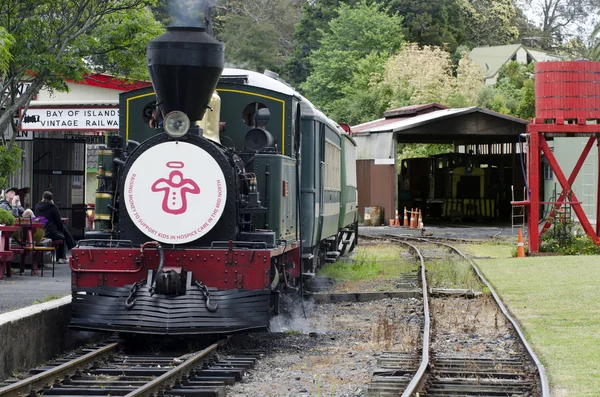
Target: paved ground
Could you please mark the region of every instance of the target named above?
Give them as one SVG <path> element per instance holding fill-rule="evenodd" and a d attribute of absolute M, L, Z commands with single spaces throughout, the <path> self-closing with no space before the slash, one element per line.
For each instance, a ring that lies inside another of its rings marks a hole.
<path fill-rule="evenodd" d="M 20 277 L 19 272 L 18 265 L 13 265 L 13 272 L 12 277 L 8 278 L 5 275 L 0 282 L 0 314 L 32 305 L 52 298 L 56 298 L 70 295 L 71 287 L 71 271 L 68 263 L 55 265 L 55 277 L 53 278 L 51 268 L 44 269 L 44 277 L 41 277 L 41 270 L 38 275 L 31 276 L 31 271 L 27 266 L 24 274 Z"/>
<path fill-rule="evenodd" d="M 395 227 L 383 226 L 377 227 L 359 226 L 359 233 L 362 231 L 369 235 L 378 234 L 413 235 L 419 235 L 424 234 L 436 237 L 442 237 L 489 240 L 492 239 L 507 239 L 516 238 L 518 232 L 516 228 L 513 232 L 510 225 L 460 224 L 439 224 L 435 225 L 425 225 L 424 230 L 418 229 L 411 229 L 404 227 Z M 526 234 L 526 229 L 523 233 Z"/>

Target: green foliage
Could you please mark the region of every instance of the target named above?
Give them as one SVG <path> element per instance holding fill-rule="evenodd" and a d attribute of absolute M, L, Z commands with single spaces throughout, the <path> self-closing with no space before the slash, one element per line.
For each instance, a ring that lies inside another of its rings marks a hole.
<path fill-rule="evenodd" d="M 328 32 L 322 31 L 323 36 L 320 42 L 321 47 L 310 54 L 310 61 L 313 71 L 301 87 L 305 90 L 308 97 L 318 106 L 327 111 L 330 103 L 357 92 L 377 73 L 382 74 L 385 60 L 400 49 L 403 42 L 401 26 L 402 17 L 395 15 L 389 16 L 378 3 L 369 4 L 364 0 L 353 7 L 342 4 L 338 10 L 339 16 L 330 22 Z"/>
<path fill-rule="evenodd" d="M 464 260 L 448 259 L 443 259 L 427 263 L 427 277 L 429 288 L 442 288 L 465 289 L 471 289 L 480 291 L 484 288 L 469 262 Z"/>
<path fill-rule="evenodd" d="M 10 226 L 14 225 L 15 221 L 15 217 L 13 216 L 11 212 L 5 209 L 0 209 L 0 224 Z"/>
<path fill-rule="evenodd" d="M 532 119 L 535 115 L 535 93 L 534 70 L 534 62 L 526 65 L 514 61 L 510 61 L 502 67 L 498 73 L 498 78 L 497 83 L 494 87 L 486 86 L 479 92 L 478 105 L 505 114 L 511 115 L 525 119 Z"/>
<path fill-rule="evenodd" d="M 149 8 L 143 8 L 117 12 L 106 16 L 102 22 L 87 35 L 82 36 L 80 40 L 76 40 L 76 45 L 80 47 L 81 51 L 90 55 L 85 60 L 94 66 L 95 71 L 134 79 L 145 80 L 149 79 L 145 62 L 141 61 L 145 59 L 147 43 L 164 32 L 163 26 L 155 20 Z"/>
<path fill-rule="evenodd" d="M 293 85 L 298 86 L 306 80 L 313 70 L 309 60 L 309 55 L 320 47 L 320 41 L 325 33 L 329 33 L 329 22 L 338 16 L 338 9 L 342 3 L 350 5 L 356 4 L 358 0 L 321 0 L 317 1 L 308 1 L 304 3 L 299 21 L 295 26 L 293 37 L 293 50 L 291 54 L 287 59 L 284 68 L 284 75 Z"/>
<path fill-rule="evenodd" d="M 453 145 L 449 144 L 399 144 L 397 157 L 399 164 L 403 159 L 417 158 L 421 158 L 428 157 L 440 154 L 448 153 L 452 153 L 454 150 Z"/>
<path fill-rule="evenodd" d="M 0 186 L 6 186 L 8 182 L 8 177 L 14 172 L 20 168 L 21 164 L 22 150 L 14 144 L 12 147 L 6 146 L 0 146 Z"/>
<path fill-rule="evenodd" d="M 566 255 L 596 255 L 600 254 L 600 247 L 596 245 L 590 237 L 577 228 L 574 222 L 570 219 L 560 219 L 556 216 L 553 220 L 551 228 L 540 236 L 540 252 L 554 252 Z"/>
<path fill-rule="evenodd" d="M 269 69 L 281 73 L 287 59 L 294 50 L 293 38 L 295 25 L 300 18 L 302 7 L 306 2 L 302 0 L 289 0 L 285 1 L 273 0 L 229 0 L 223 3 L 217 11 L 215 32 L 218 38 L 224 43 L 226 48 L 225 55 L 227 62 L 236 66 L 261 71 Z"/>
<path fill-rule="evenodd" d="M 467 42 L 473 46 L 483 46 L 509 44 L 513 44 L 519 36 L 519 29 L 517 21 L 517 12 L 513 0 L 469 0 L 465 5 L 468 16 L 468 22 L 466 26 Z"/>
<path fill-rule="evenodd" d="M 387 2 L 391 11 L 403 16 L 403 24 L 407 41 L 425 45 L 443 46 L 451 52 L 455 51 L 459 45 L 466 43 L 467 34 L 468 15 L 464 0 L 441 0 L 433 1 L 411 0 L 392 0 Z"/>
<path fill-rule="evenodd" d="M 590 38 L 594 43 L 593 45 L 588 52 L 587 57 L 588 59 L 596 61 L 600 61 L 600 24 L 597 24 L 592 33 Z"/>
<path fill-rule="evenodd" d="M 415 270 L 415 263 L 402 261 L 399 257 L 400 253 L 400 249 L 382 245 L 375 246 L 367 246 L 358 248 L 352 262 L 338 261 L 335 263 L 325 265 L 319 272 L 319 276 L 329 277 L 339 281 L 356 280 L 360 280 L 372 278 L 392 278 Z"/>
<path fill-rule="evenodd" d="M 4 27 L 0 26 L 0 72 L 4 73 L 8 70 L 12 57 L 11 48 L 15 41 L 14 38 Z"/>
<path fill-rule="evenodd" d="M 0 76 L 2 83 L 1 92 L 14 89 L 20 81 L 29 80 L 32 84 L 18 99 L 13 96 L 0 96 L 0 131 L 6 128 L 17 110 L 27 106 L 36 93 L 43 88 L 62 91 L 68 90 L 67 80 L 81 81 L 86 73 L 101 71 L 111 73 L 123 78 L 143 76 L 145 58 L 142 50 L 150 36 L 158 31 L 159 25 L 144 7 L 155 4 L 155 0 L 60 1 L 56 0 L 24 0 L 16 2 L 0 2 L 0 24 L 15 41 L 9 48 L 8 67 Z"/>

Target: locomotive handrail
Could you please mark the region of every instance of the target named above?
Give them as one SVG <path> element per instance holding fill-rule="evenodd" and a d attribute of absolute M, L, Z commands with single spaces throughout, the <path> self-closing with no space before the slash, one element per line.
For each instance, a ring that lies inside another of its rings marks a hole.
<path fill-rule="evenodd" d="M 233 248 L 237 248 L 241 246 L 245 248 L 256 248 L 257 246 L 261 246 L 261 248 L 268 249 L 268 246 L 266 242 L 251 242 L 239 241 L 235 241 L 231 243 L 236 247 Z M 227 241 L 214 241 L 212 242 L 211 243 L 211 249 L 218 248 L 229 248 L 231 242 Z"/>
<path fill-rule="evenodd" d="M 143 266 L 140 266 L 136 269 L 129 270 L 125 269 L 86 269 L 76 268 L 73 266 L 73 262 L 72 258 L 69 262 L 69 266 L 72 272 L 81 273 L 120 273 L 131 274 L 140 272 L 143 268 Z"/>
<path fill-rule="evenodd" d="M 127 244 L 128 246 L 124 248 L 133 248 L 133 244 L 131 240 L 118 240 L 110 239 L 112 240 L 100 239 L 86 239 L 84 240 L 79 240 L 76 246 L 76 248 L 82 248 L 81 245 L 83 243 L 101 243 L 105 244 L 107 243 L 111 244 L 109 248 L 118 248 L 118 245 L 123 244 Z M 107 248 L 105 247 L 101 247 L 93 246 L 91 247 L 100 248 Z M 113 246 L 112 243 L 116 243 L 117 246 Z M 84 245 L 85 249 L 89 247 Z"/>

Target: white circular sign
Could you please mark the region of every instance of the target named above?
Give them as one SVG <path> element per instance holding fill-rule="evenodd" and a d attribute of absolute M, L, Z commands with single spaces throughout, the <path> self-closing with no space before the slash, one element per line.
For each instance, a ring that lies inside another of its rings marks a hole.
<path fill-rule="evenodd" d="M 167 142 L 156 145 L 144 152 L 135 160 L 126 177 L 124 189 L 125 204 L 129 215 L 134 224 L 146 235 L 157 241 L 173 244 L 182 244 L 198 239 L 207 233 L 216 225 L 224 210 L 226 199 L 226 184 L 224 175 L 216 160 L 202 148 L 186 142 Z"/>

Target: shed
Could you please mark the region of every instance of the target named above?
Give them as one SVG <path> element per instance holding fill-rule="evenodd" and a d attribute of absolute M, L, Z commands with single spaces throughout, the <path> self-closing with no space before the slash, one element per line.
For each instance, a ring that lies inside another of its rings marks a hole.
<path fill-rule="evenodd" d="M 517 149 L 520 134 L 525 133 L 528 121 L 477 107 L 457 108 L 451 109 L 438 104 L 428 104 L 395 109 L 385 112 L 383 118 L 351 127 L 353 137 L 358 144 L 357 163 L 357 174 L 359 197 L 359 214 L 364 214 L 365 207 L 378 206 L 383 207 L 384 219 L 393 218 L 398 207 L 398 172 L 397 143 L 426 143 L 453 144 L 455 152 L 499 156 L 501 164 L 509 164 L 514 172 L 517 168 L 519 158 L 515 155 L 522 150 Z M 521 190 L 524 182 L 517 174 L 513 179 L 519 181 L 515 188 Z"/>

